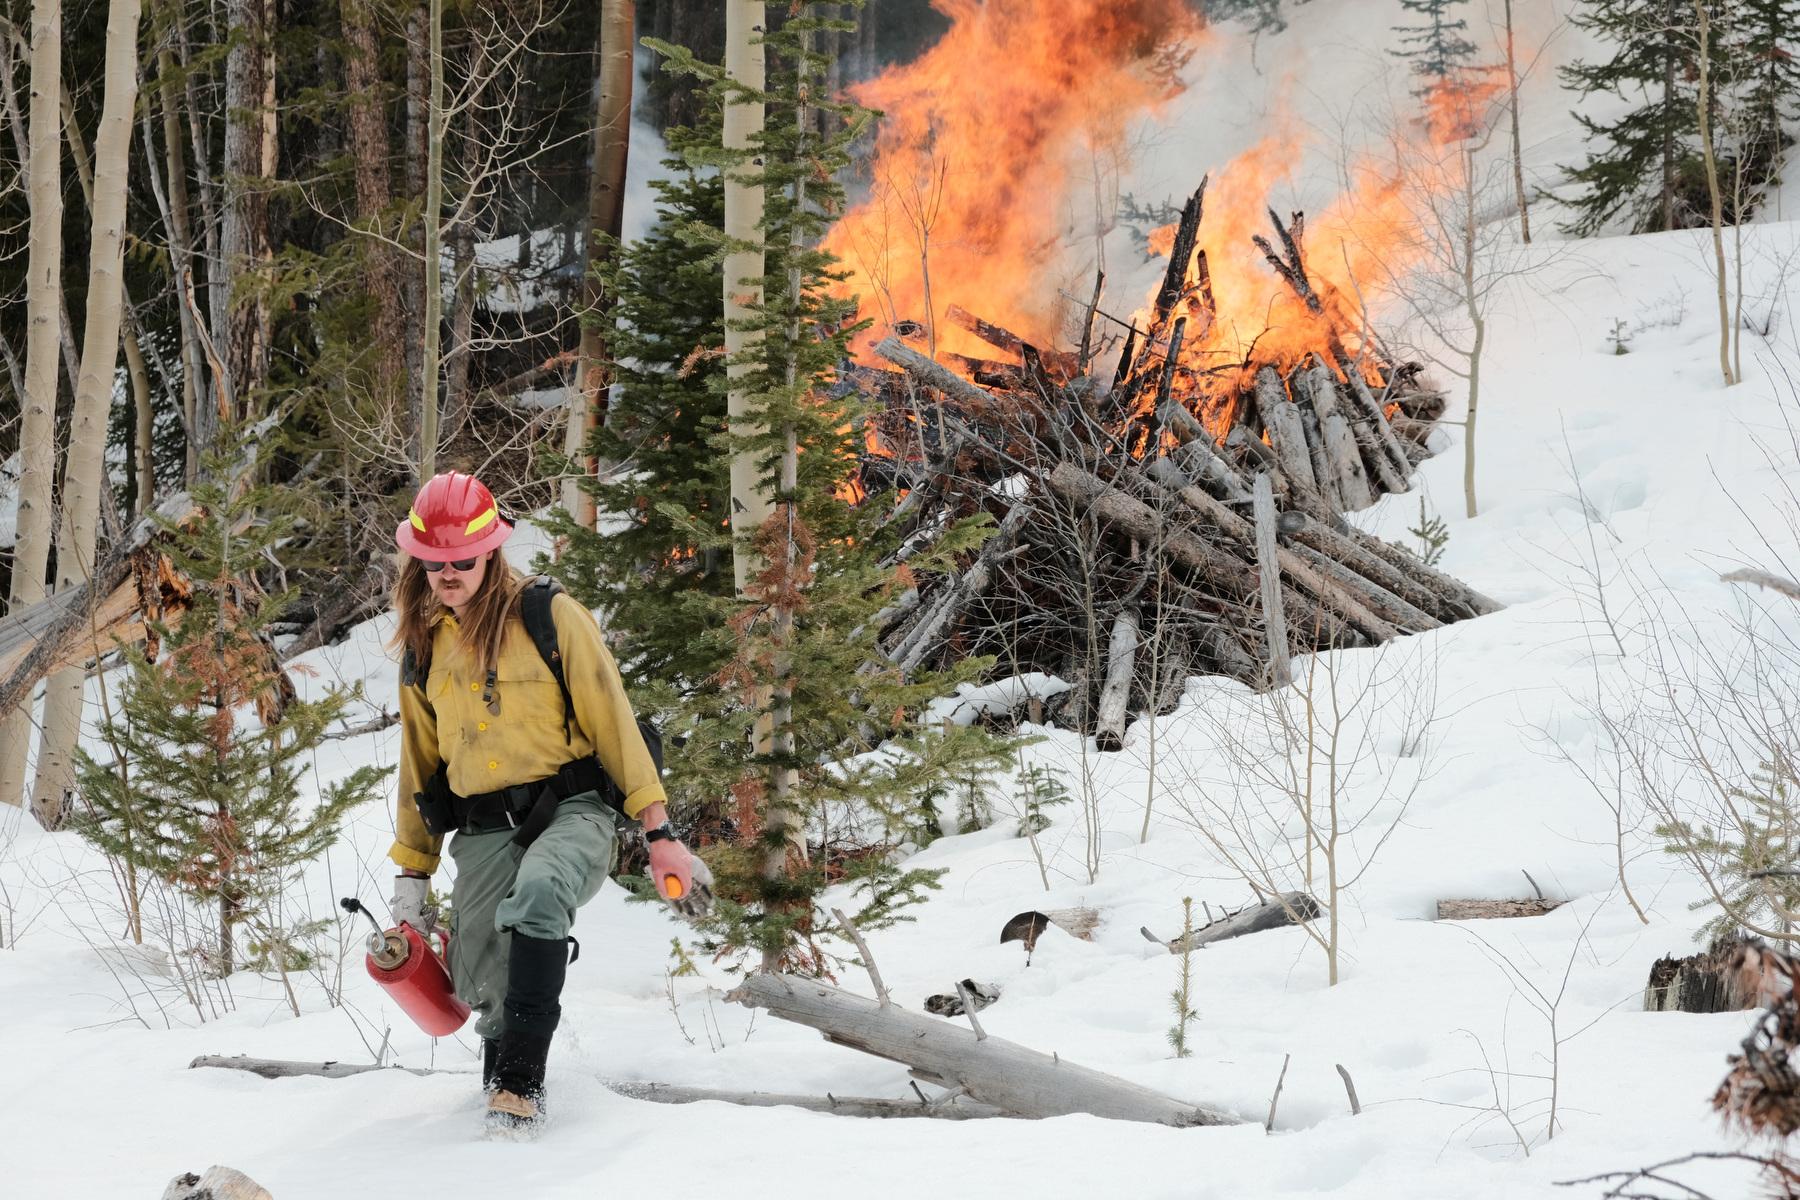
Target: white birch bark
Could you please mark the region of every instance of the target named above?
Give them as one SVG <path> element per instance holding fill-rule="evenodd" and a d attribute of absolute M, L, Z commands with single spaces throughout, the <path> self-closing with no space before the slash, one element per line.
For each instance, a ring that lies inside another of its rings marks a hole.
<path fill-rule="evenodd" d="M 103 459 L 120 346 L 123 252 L 131 137 L 138 86 L 138 34 L 141 0 L 110 0 L 107 20 L 104 99 L 96 146 L 86 321 L 64 481 L 64 518 L 58 544 L 58 587 L 73 587 L 86 580 L 93 567 L 101 488 L 107 487 Z M 53 675 L 47 683 L 43 739 L 33 789 L 33 812 L 47 827 L 59 824 L 72 775 L 72 756 L 79 730 L 85 672 L 78 666 Z"/>
<path fill-rule="evenodd" d="M 29 223 L 26 362 L 21 437 L 18 524 L 8 612 L 18 613 L 45 597 L 55 465 L 53 436 L 60 346 L 62 206 L 60 95 L 61 0 L 34 0 L 31 19 L 31 83 L 29 139 Z M 29 699 L 0 726 L 0 803 L 22 805 L 29 726 Z"/>
<path fill-rule="evenodd" d="M 763 300 L 762 278 L 765 268 L 762 225 L 764 201 L 760 167 L 746 163 L 725 172 L 724 230 L 735 246 L 725 257 L 723 292 L 728 380 L 728 424 L 734 436 L 755 432 L 745 380 L 754 368 L 745 360 L 763 340 L 761 332 L 738 328 Z M 736 452 L 730 466 L 731 523 L 734 542 L 734 580 L 740 596 L 754 574 L 748 540 L 772 513 L 772 499 L 761 481 L 752 454 Z M 760 94 L 765 86 L 765 52 L 757 29 L 766 11 L 760 0 L 726 0 L 726 68 L 729 78 Z M 722 144 L 728 150 L 745 151 L 763 131 L 765 116 L 762 102 L 735 98 L 725 106 Z"/>

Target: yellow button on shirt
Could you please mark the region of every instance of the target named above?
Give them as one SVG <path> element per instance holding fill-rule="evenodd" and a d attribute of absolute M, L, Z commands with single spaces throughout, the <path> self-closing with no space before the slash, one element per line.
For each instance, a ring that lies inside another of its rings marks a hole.
<path fill-rule="evenodd" d="M 625 814 L 633 817 L 665 797 L 659 775 L 640 734 L 615 663 L 591 614 L 569 596 L 558 594 L 550 605 L 573 705 L 566 738 L 562 694 L 516 613 L 508 622 L 495 665 L 497 712 L 480 699 L 486 672 L 460 644 L 460 626 L 448 615 L 433 630 L 431 662 L 423 683 L 400 688 L 402 743 L 395 843 L 389 857 L 401 867 L 431 872 L 437 865 L 442 840 L 426 832 L 413 798 L 442 761 L 451 790 L 465 796 L 547 778 L 566 762 L 594 754 L 625 795 Z M 509 753 L 505 761 L 475 752 L 474 733 L 496 735 L 483 749 L 504 745 Z"/>

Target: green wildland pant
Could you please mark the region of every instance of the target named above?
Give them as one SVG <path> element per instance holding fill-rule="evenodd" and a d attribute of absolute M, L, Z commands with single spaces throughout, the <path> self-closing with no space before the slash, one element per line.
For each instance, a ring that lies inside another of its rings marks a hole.
<path fill-rule="evenodd" d="M 449 966 L 457 995 L 475 1010 L 477 1035 L 489 1039 L 500 1037 L 508 980 L 508 960 L 512 931 L 552 941 L 568 937 L 577 909 L 593 897 L 612 870 L 616 846 L 615 813 L 592 791 L 561 800 L 552 822 L 527 849 L 513 844 L 514 829 L 452 836 L 448 850 L 457 870 L 452 895 L 454 922 Z"/>

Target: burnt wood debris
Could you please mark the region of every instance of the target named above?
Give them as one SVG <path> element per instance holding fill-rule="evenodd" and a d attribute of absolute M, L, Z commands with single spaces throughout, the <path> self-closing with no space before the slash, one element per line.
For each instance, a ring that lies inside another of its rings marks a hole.
<path fill-rule="evenodd" d="M 1050 704 L 1050 719 L 1097 735 L 1102 749 L 1119 748 L 1127 712 L 1169 711 L 1189 674 L 1224 674 L 1257 688 L 1282 684 L 1287 655 L 1370 645 L 1498 610 L 1499 605 L 1408 551 L 1357 529 L 1344 516 L 1407 488 L 1446 404 L 1415 363 L 1393 361 L 1369 329 L 1330 330 L 1309 353 L 1260 353 L 1254 340 L 1240 362 L 1205 363 L 1188 354 L 1215 314 L 1205 249 L 1197 249 L 1205 183 L 1182 210 L 1164 280 L 1146 318 L 1127 323 L 1102 312 L 1098 283 L 1077 354 L 1040 345 L 954 306 L 946 319 L 994 348 L 992 359 L 937 351 L 920 322 L 899 321 L 871 348 L 876 359 L 847 367 L 850 380 L 876 400 L 859 482 L 870 497 L 893 489 L 900 562 L 949 522 L 984 512 L 996 530 L 959 572 L 929 577 L 883 611 L 879 643 L 890 660 L 909 670 L 971 655 L 996 654 L 1000 674 L 1045 671 L 1072 685 Z M 1284 222 L 1271 211 L 1274 238 L 1254 238 L 1254 247 L 1313 315 L 1329 313 L 1306 266 L 1303 216 Z M 1112 326 L 1120 348 L 1110 386 L 1095 371 L 1099 323 Z M 1273 496 L 1273 528 L 1258 529 L 1253 494 L 1264 475 Z"/>

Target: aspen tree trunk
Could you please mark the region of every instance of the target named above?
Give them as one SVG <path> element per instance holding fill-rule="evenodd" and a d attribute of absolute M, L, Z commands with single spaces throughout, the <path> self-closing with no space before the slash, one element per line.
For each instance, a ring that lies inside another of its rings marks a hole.
<path fill-rule="evenodd" d="M 593 275 L 602 260 L 603 234 L 615 241 L 621 236 L 624 194 L 628 163 L 636 14 L 632 0 L 601 0 L 597 54 L 598 62 L 596 116 L 584 261 L 583 318 L 575 388 L 571 389 L 565 454 L 592 474 L 597 465 L 584 454 L 585 443 L 595 424 L 604 420 L 606 329 L 612 303 Z M 597 520 L 593 498 L 573 478 L 564 482 L 562 501 L 572 520 L 591 529 Z"/>
<path fill-rule="evenodd" d="M 425 190 L 427 143 L 429 133 L 430 71 L 429 14 L 424 0 L 417 0 L 407 12 L 407 32 L 405 152 L 406 194 L 409 198 L 422 197 Z M 415 463 L 422 461 L 421 431 L 423 418 L 423 321 L 425 306 L 422 270 L 413 265 L 404 274 L 408 403 L 407 443 Z M 416 250 L 424 241 L 421 227 L 407 230 L 407 243 Z"/>
<path fill-rule="evenodd" d="M 73 330 L 64 299 L 59 292 L 57 299 L 58 311 L 58 336 L 64 368 L 70 387 L 79 373 L 79 355 L 74 341 Z M 24 168 L 21 172 L 21 182 L 29 179 L 30 137 L 20 120 L 12 94 L 10 79 L 10 63 L 7 63 L 6 99 L 19 159 Z M 9 24 L 0 21 L 0 34 L 8 33 L 19 42 L 18 52 L 24 58 L 29 52 L 23 41 Z M 68 410 L 65 406 L 59 413 L 59 418 L 66 419 Z M 63 399 L 72 400 L 72 395 L 64 395 Z"/>
<path fill-rule="evenodd" d="M 376 224 L 392 202 L 384 87 L 380 71 L 379 50 L 370 0 L 344 0 L 341 9 L 346 47 L 345 82 L 350 101 L 349 136 L 354 168 L 357 221 L 367 227 Z M 394 249 L 386 241 L 372 240 L 364 246 L 364 286 L 375 303 L 374 326 L 370 332 L 376 346 L 370 384 L 387 435 L 403 446 L 408 393 L 405 348 L 406 335 L 399 282 L 407 273 Z"/>
<path fill-rule="evenodd" d="M 748 360 L 763 342 L 761 331 L 741 328 L 762 304 L 764 198 L 759 165 L 747 163 L 729 168 L 724 176 L 725 234 L 734 244 L 725 259 L 723 291 L 728 387 L 728 421 L 731 434 L 742 437 L 755 432 L 746 380 L 755 370 Z M 750 540 L 772 513 L 772 502 L 762 483 L 752 453 L 735 450 L 730 466 L 731 523 L 734 542 L 734 578 L 738 593 L 743 596 L 754 573 Z M 760 95 L 765 87 L 765 50 L 760 40 L 760 22 L 766 12 L 760 0 L 726 0 L 726 68 L 729 78 Z M 735 97 L 728 101 L 724 112 L 723 143 L 726 150 L 746 151 L 764 130 L 764 104 L 758 99 Z"/>
<path fill-rule="evenodd" d="M 1710 220 L 1716 280 L 1716 292 L 1719 316 L 1719 353 L 1722 376 L 1726 387 L 1736 383 L 1730 355 L 1731 322 L 1729 300 L 1729 279 L 1722 235 L 1722 201 L 1713 136 L 1711 105 L 1710 20 L 1704 0 L 1692 0 L 1698 23 L 1698 118 L 1710 203 Z"/>
<path fill-rule="evenodd" d="M 27 267 L 27 343 L 20 450 L 21 470 L 15 551 L 9 594 L 9 611 L 16 613 L 45 597 L 55 469 L 54 432 L 58 370 L 62 243 L 61 129 L 58 110 L 61 87 L 61 0 L 35 0 L 32 6 L 28 188 L 30 222 Z M 22 805 L 31 707 L 29 698 L 0 725 L 0 804 Z"/>
<path fill-rule="evenodd" d="M 1468 375 L 1469 394 L 1465 427 L 1465 449 L 1464 482 L 1466 514 L 1470 519 L 1477 515 L 1478 507 L 1476 481 L 1476 437 L 1480 395 L 1480 368 L 1485 339 L 1485 322 L 1477 289 L 1477 239 L 1478 231 L 1474 153 L 1472 149 L 1464 152 L 1465 221 L 1463 230 L 1462 269 L 1463 299 L 1472 327 Z"/>
<path fill-rule="evenodd" d="M 771 834 L 780 833 L 779 841 L 771 836 L 762 872 L 766 879 L 781 879 L 793 863 L 804 864 L 807 858 L 803 816 L 792 809 L 792 797 L 797 785 L 797 770 L 786 765 L 773 768 L 766 824 Z M 776 604 L 772 617 L 776 651 L 770 701 L 771 749 L 780 762 L 792 763 L 796 751 L 793 727 L 792 661 L 795 614 L 789 602 Z M 797 435 L 791 420 L 784 426 L 778 497 L 786 528 L 783 544 L 785 594 L 806 584 L 793 578 L 799 558 L 795 534 L 797 516 Z M 798 351 L 802 335 L 801 304 L 803 235 L 796 219 L 790 237 L 787 276 L 788 311 L 785 383 L 789 396 L 798 388 Z M 807 102 L 809 34 L 797 63 L 796 133 L 798 138 L 797 159 L 805 162 L 811 110 Z M 802 212 L 807 201 L 805 172 L 795 173 L 790 199 L 795 214 Z M 776 970 L 778 955 L 765 952 L 763 969 Z"/>
<path fill-rule="evenodd" d="M 101 489 L 107 486 L 103 458 L 120 342 L 123 254 L 130 144 L 137 93 L 137 43 L 141 0 L 110 0 L 107 20 L 104 97 L 96 147 L 86 322 L 64 482 L 64 518 L 58 544 L 58 588 L 70 588 L 84 582 L 93 567 Z M 43 739 L 33 791 L 32 813 L 48 828 L 60 825 L 72 776 L 72 757 L 79 731 L 85 671 L 78 665 L 52 676 L 47 682 Z"/>
<path fill-rule="evenodd" d="M 220 406 L 210 398 L 230 396 L 230 380 L 225 376 L 217 348 L 224 346 L 229 278 L 221 248 L 221 199 L 213 168 L 209 125 L 199 97 L 200 75 L 193 69 L 181 0 L 171 0 L 174 40 L 185 81 L 185 111 L 204 256 L 190 256 L 190 265 L 204 265 L 204 294 L 199 279 L 191 280 L 187 291 L 193 295 L 194 355 L 208 370 L 195 375 L 196 402 L 190 437 L 191 476 L 197 475 L 201 455 L 217 441 Z M 200 319 L 200 295 L 205 299 L 206 322 Z M 210 336 L 212 351 L 207 352 L 200 334 Z"/>
<path fill-rule="evenodd" d="M 423 230 L 424 275 L 423 282 L 420 436 L 419 477 L 421 483 L 435 473 L 440 416 L 438 381 L 442 300 L 440 259 L 442 192 L 442 142 L 445 130 L 443 107 L 442 0 L 429 0 L 429 78 Z"/>
<path fill-rule="evenodd" d="M 1663 230 L 1670 230 L 1675 227 L 1674 206 L 1675 184 L 1675 151 L 1673 130 L 1665 124 L 1662 151 L 1662 178 Z M 1678 9 L 1678 0 L 1666 0 L 1666 29 L 1663 35 L 1666 39 L 1663 90 L 1663 104 L 1666 112 L 1674 107 L 1675 80 L 1675 55 L 1673 45 L 1673 35 Z"/>
<path fill-rule="evenodd" d="M 748 378 L 759 369 L 749 360 L 760 352 L 764 339 L 761 330 L 741 327 L 758 318 L 763 299 L 764 253 L 762 163 L 754 160 L 729 167 L 725 173 L 724 231 L 733 244 L 725 259 L 723 290 L 728 387 L 728 427 L 738 438 L 758 432 Z M 723 143 L 727 150 L 749 150 L 764 130 L 765 49 L 759 37 L 766 7 L 758 0 L 726 0 L 726 70 L 730 79 L 756 94 L 751 97 L 731 96 L 724 112 Z M 729 469 L 734 578 L 740 597 L 763 566 L 750 543 L 773 513 L 773 502 L 751 452 L 734 449 Z M 767 756 L 774 747 L 773 703 L 766 687 L 758 702 L 763 711 L 753 734 L 757 754 Z M 779 796 L 771 795 L 765 807 L 772 823 L 784 820 Z M 763 865 L 766 876 L 778 856 L 774 851 Z M 780 788 L 779 771 L 770 781 L 772 793 Z"/>
<path fill-rule="evenodd" d="M 226 64 L 226 129 L 224 147 L 226 202 L 222 216 L 221 251 L 228 292 L 224 342 L 219 347 L 225 364 L 231 412 L 220 417 L 234 421 L 248 417 L 251 400 L 265 385 L 268 362 L 268 313 L 266 303 L 258 294 L 237 294 L 240 279 L 259 272 L 268 258 L 267 197 L 260 182 L 269 172 L 266 150 L 270 77 L 271 0 L 231 0 L 228 8 L 231 45 Z"/>
<path fill-rule="evenodd" d="M 158 53 L 158 77 L 168 189 L 167 193 L 170 252 L 177 291 L 176 305 L 181 332 L 182 390 L 182 411 L 188 435 L 184 464 L 184 480 L 191 485 L 198 473 L 197 398 L 204 390 L 204 358 L 198 346 L 196 319 L 185 300 L 188 289 L 195 287 L 193 242 L 189 221 L 189 196 L 173 52 L 165 45 Z"/>
<path fill-rule="evenodd" d="M 1505 0 L 1504 13 L 1507 65 L 1510 96 L 1510 130 L 1514 180 L 1522 242 L 1528 245 L 1531 241 L 1528 201 L 1522 169 L 1522 147 L 1520 130 L 1519 81 L 1516 65 L 1512 8 L 1512 0 Z"/>
<path fill-rule="evenodd" d="M 133 399 L 134 413 L 133 433 L 134 453 L 126 460 L 129 476 L 134 485 L 134 505 L 139 510 L 149 509 L 154 503 L 154 482 L 149 443 L 152 412 L 149 379 L 137 332 L 137 318 L 121 272 L 122 342 Z M 68 90 L 64 86 L 61 105 L 71 156 L 91 219 L 95 202 L 95 183 L 93 170 Z"/>

